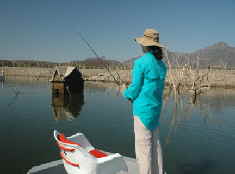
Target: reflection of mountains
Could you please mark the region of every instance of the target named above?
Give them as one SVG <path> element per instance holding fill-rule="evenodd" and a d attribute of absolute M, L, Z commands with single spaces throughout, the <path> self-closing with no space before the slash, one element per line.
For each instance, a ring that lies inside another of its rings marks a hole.
<path fill-rule="evenodd" d="M 235 107 L 235 90 L 233 89 L 215 88 L 217 89 L 210 89 L 205 91 L 200 95 L 198 97 L 196 103 L 193 104 L 192 102 L 192 98 L 193 98 L 191 94 L 184 94 L 177 96 L 177 100 L 174 99 L 172 95 L 173 95 L 171 90 L 166 89 L 164 92 L 163 99 L 164 97 L 164 102 L 166 105 L 169 101 L 169 98 L 174 103 L 177 105 L 179 105 L 184 106 L 183 110 L 184 109 L 186 108 L 184 107 L 190 106 L 192 110 L 192 108 L 200 108 L 198 109 L 203 110 L 207 107 L 210 108 L 211 112 L 213 109 L 214 111 L 223 110 L 224 108 L 231 107 Z M 182 108 L 180 109 L 181 111 L 182 109 Z"/>
<path fill-rule="evenodd" d="M 115 83 L 101 82 L 86 82 L 85 85 L 86 90 L 89 92 L 105 92 L 113 89 L 116 90 L 117 86 Z"/>
<path fill-rule="evenodd" d="M 216 90 L 211 90 L 207 92 L 206 93 L 201 95 L 199 99 L 199 105 L 207 104 L 209 106 L 215 110 L 222 110 L 227 107 L 235 107 L 235 90 L 233 89 L 214 89 Z"/>
<path fill-rule="evenodd" d="M 55 120 L 71 120 L 78 116 L 79 116 L 80 113 L 83 105 L 84 105 L 84 95 L 82 91 L 81 93 L 79 93 L 68 95 L 52 95 L 52 105 L 53 115 Z"/>

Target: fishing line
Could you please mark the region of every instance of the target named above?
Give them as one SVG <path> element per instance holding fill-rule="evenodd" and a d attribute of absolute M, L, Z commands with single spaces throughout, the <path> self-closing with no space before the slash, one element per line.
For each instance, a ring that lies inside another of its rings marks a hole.
<path fill-rule="evenodd" d="M 102 60 L 104 59 L 101 59 L 95 50 L 91 45 L 83 36 L 80 31 L 79 33 L 78 31 L 78 34 L 82 40 L 83 42 L 84 40 L 84 42 L 95 56 L 96 56 L 97 59 L 100 60 L 101 64 L 104 66 L 107 71 L 111 76 L 116 84 L 119 86 L 122 84 L 122 81 L 118 72 L 115 71 L 116 75 L 117 73 L 118 79 L 116 79 L 116 78 L 110 70 L 109 66 Z"/>

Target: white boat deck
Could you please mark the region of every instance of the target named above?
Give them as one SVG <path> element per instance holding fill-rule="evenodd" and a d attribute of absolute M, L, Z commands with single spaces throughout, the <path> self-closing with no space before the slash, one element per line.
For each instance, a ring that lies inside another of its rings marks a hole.
<path fill-rule="evenodd" d="M 37 166 L 34 167 L 27 172 L 27 174 L 67 174 L 64 168 L 64 166 L 62 160 L 56 160 L 58 161 L 54 161 Z M 125 161 L 128 168 L 128 172 L 123 171 L 116 173 L 111 173 L 114 174 L 137 174 L 139 173 L 137 167 L 136 160 L 132 158 L 127 157 L 123 157 Z"/>

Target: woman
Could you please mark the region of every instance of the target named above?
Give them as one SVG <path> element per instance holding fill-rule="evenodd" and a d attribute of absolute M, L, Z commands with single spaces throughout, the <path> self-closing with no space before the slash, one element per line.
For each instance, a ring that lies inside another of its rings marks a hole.
<path fill-rule="evenodd" d="M 123 95 L 124 97 L 132 102 L 133 106 L 134 123 L 135 143 L 135 150 L 137 161 L 139 168 L 140 174 L 163 174 L 163 169 L 161 149 L 159 141 L 159 121 L 160 113 L 162 105 L 162 96 L 164 87 L 164 83 L 166 74 L 166 66 L 162 61 L 163 55 L 162 50 L 163 46 L 159 42 L 159 34 L 156 30 L 152 29 L 145 29 L 144 36 L 135 39 L 143 48 L 144 55 L 135 61 L 132 73 L 132 81 L 128 88 L 124 90 Z"/>

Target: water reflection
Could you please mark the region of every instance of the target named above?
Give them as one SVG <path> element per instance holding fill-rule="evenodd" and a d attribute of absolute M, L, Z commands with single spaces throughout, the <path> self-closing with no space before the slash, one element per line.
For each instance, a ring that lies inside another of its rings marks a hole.
<path fill-rule="evenodd" d="M 164 103 L 161 120 L 162 120 L 161 132 L 164 138 L 162 142 L 164 153 L 166 157 L 166 167 L 168 173 L 194 174 L 197 173 L 207 174 L 212 173 L 222 173 L 227 166 L 226 170 L 231 171 L 232 167 L 227 165 L 228 159 L 232 158 L 227 155 L 225 159 L 221 160 L 220 158 L 224 155 L 225 151 L 224 148 L 229 153 L 233 147 L 235 141 L 234 130 L 235 120 L 234 122 L 235 104 L 235 90 L 215 89 L 210 89 L 198 97 L 196 103 L 191 102 L 191 95 L 185 94 L 176 97 L 167 89 L 164 94 Z M 230 143 L 225 144 L 226 138 Z M 215 171 L 218 167 L 221 171 Z M 225 173 L 231 173 L 230 171 Z"/>
<path fill-rule="evenodd" d="M 210 172 L 210 170 L 216 167 L 216 161 L 212 160 L 210 160 L 204 159 L 206 160 L 202 160 L 198 162 L 192 163 L 186 163 L 182 165 L 179 165 L 179 173 L 186 174 L 198 174 L 198 173 L 202 174 L 206 174 Z"/>
<path fill-rule="evenodd" d="M 191 100 L 191 96 L 187 94 L 183 94 L 178 96 L 174 96 L 171 89 L 166 89 L 164 92 L 164 96 L 163 111 L 167 111 L 165 110 L 171 107 L 172 114 L 169 114 L 181 120 L 188 120 L 192 116 L 191 112 L 192 113 L 196 110 L 200 112 L 199 116 L 206 117 L 210 117 L 212 113 L 216 112 L 217 113 L 222 113 L 225 107 L 226 108 L 234 108 L 235 106 L 235 90 L 215 89 L 210 89 L 212 90 L 206 92 L 202 95 L 198 96 L 197 101 L 196 103 L 192 103 Z"/>
<path fill-rule="evenodd" d="M 52 94 L 52 108 L 53 116 L 55 120 L 71 120 L 79 116 L 81 111 L 84 104 L 84 93 L 83 91 L 79 93 L 72 93 L 68 95 L 58 95 Z"/>
<path fill-rule="evenodd" d="M 70 96 L 51 96 L 50 85 L 45 81 L 18 80 L 14 77 L 11 81 L 8 77 L 4 84 L 4 88 L 0 88 L 0 109 L 1 107 L 0 128 L 1 132 L 8 132 L 2 135 L 1 141 L 10 143 L 3 143 L 0 152 L 5 158 L 2 160 L 1 171 L 4 173 L 26 173 L 33 166 L 59 159 L 58 150 L 55 148 L 51 133 L 53 129 L 63 130 L 66 134 L 70 135 L 79 131 L 87 135 L 94 145 L 99 148 L 112 152 L 119 152 L 124 155 L 134 157 L 134 145 L 132 113 L 130 104 L 121 97 L 116 97 L 116 91 L 108 84 L 102 84 L 86 82 L 84 94 L 79 94 Z M 209 174 L 219 174 L 224 173 L 233 174 L 235 170 L 233 163 L 235 154 L 234 148 L 235 146 L 235 90 L 212 89 L 199 96 L 197 104 L 192 104 L 190 99 L 191 95 L 181 95 L 176 101 L 170 89 L 166 89 L 164 96 L 164 106 L 162 111 L 160 129 L 163 151 L 164 163 L 167 173 L 180 174 L 192 174 L 196 173 Z M 31 149 L 23 143 L 17 143 L 17 149 L 12 153 L 8 153 L 16 148 L 15 141 L 28 142 L 30 139 Z M 73 119 L 73 121 L 54 121 L 54 119 L 59 120 Z M 31 157 L 27 156 L 23 159 L 24 154 L 31 154 Z M 35 138 L 34 134 L 35 132 L 41 132 Z M 23 132 L 23 136 L 19 136 L 19 132 Z M 48 108 L 51 104 L 53 108 Z M 84 97 L 86 101 L 84 105 Z M 8 103 L 11 107 L 7 107 Z M 14 163 L 14 167 L 10 164 Z"/>
<path fill-rule="evenodd" d="M 118 96 L 122 96 L 122 94 L 120 92 L 120 86 L 116 85 L 118 84 L 113 83 L 105 82 L 107 83 L 99 82 L 86 82 L 85 84 L 86 92 L 91 93 L 98 93 L 102 92 L 108 95 Z"/>
<path fill-rule="evenodd" d="M 11 100 L 8 104 L 7 106 L 9 107 L 15 104 L 17 101 L 21 93 L 21 91 L 16 88 L 13 88 L 12 90 L 14 94 L 13 98 Z"/>
<path fill-rule="evenodd" d="M 4 88 L 4 81 L 1 81 L 0 79 L 1 87 L 2 88 Z"/>

